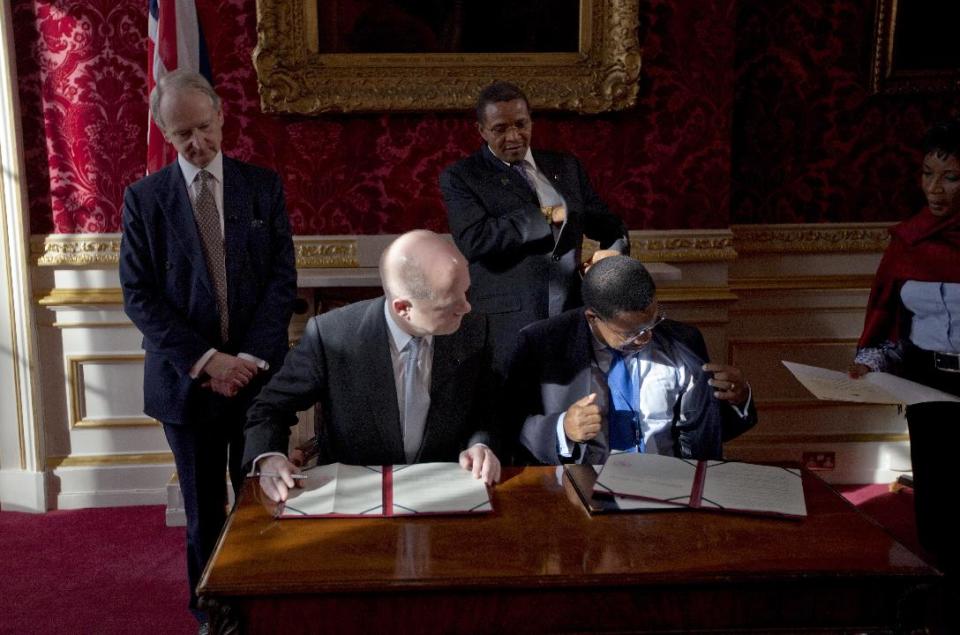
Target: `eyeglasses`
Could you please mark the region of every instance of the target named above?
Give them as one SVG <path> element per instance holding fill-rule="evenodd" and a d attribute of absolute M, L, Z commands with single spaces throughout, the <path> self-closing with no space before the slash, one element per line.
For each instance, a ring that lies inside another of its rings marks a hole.
<path fill-rule="evenodd" d="M 604 322 L 609 330 L 626 342 L 634 341 L 643 338 L 653 331 L 656 326 L 666 319 L 666 315 L 665 311 L 659 311 L 651 324 L 650 324 L 630 333 L 624 333 L 612 328 L 609 323 L 598 316 L 596 318 Z"/>

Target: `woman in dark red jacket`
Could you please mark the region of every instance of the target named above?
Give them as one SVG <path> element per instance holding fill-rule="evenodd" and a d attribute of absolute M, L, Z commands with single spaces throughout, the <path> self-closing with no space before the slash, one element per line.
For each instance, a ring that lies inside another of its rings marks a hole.
<path fill-rule="evenodd" d="M 848 372 L 855 378 L 872 371 L 891 372 L 942 391 L 960 396 L 960 119 L 933 125 L 924 139 L 921 183 L 928 205 L 921 212 L 891 229 L 891 241 L 879 266 L 869 302 L 856 357 Z M 908 406 L 906 414 L 910 433 L 918 532 L 922 545 L 935 554 L 941 567 L 956 570 L 959 532 L 946 519 L 947 497 L 955 496 L 956 474 L 952 463 L 960 451 L 960 404 L 953 402 L 928 402 Z"/>

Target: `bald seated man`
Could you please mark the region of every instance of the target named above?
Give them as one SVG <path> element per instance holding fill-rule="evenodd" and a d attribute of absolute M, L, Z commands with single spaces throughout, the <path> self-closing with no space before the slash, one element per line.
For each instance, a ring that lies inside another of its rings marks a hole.
<path fill-rule="evenodd" d="M 362 465 L 456 462 L 490 485 L 500 480 L 500 463 L 495 453 L 492 410 L 498 382 L 491 368 L 492 347 L 485 317 L 473 313 L 465 295 L 471 283 L 465 258 L 451 242 L 427 230 L 418 230 L 399 236 L 383 253 L 379 268 L 385 296 L 347 306 L 312 318 L 297 346 L 288 354 L 282 368 L 262 390 L 249 410 L 245 436 L 244 466 L 263 474 L 259 481 L 264 492 L 275 501 L 285 500 L 298 468 L 287 459 L 289 428 L 297 422 L 296 413 L 317 404 L 320 420 L 317 440 L 320 463 L 338 462 Z"/>

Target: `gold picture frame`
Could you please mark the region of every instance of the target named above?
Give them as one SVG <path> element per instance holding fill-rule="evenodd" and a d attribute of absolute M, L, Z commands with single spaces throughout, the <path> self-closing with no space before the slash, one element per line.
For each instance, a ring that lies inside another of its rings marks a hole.
<path fill-rule="evenodd" d="M 641 59 L 638 37 L 638 0 L 580 0 L 579 51 L 573 52 L 489 53 L 319 53 L 317 0 L 257 0 L 258 43 L 253 54 L 263 112 L 311 115 L 329 112 L 439 111 L 469 110 L 481 88 L 497 78 L 514 82 L 529 94 L 532 108 L 593 113 L 631 108 L 636 102 Z"/>
<path fill-rule="evenodd" d="M 870 79 L 872 92 L 886 94 L 952 93 L 960 92 L 960 49 L 956 49 L 956 20 L 960 18 L 960 4 L 912 2 L 897 0 L 877 0 Z"/>

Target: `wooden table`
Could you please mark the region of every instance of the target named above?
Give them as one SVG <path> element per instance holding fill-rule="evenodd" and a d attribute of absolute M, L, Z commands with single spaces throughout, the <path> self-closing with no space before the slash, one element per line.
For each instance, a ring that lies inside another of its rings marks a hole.
<path fill-rule="evenodd" d="M 213 631 L 263 633 L 329 632 L 386 633 L 524 633 L 738 629 L 764 631 L 785 626 L 793 632 L 827 628 L 894 629 L 910 617 L 940 575 L 812 474 L 803 474 L 809 517 L 800 521 L 686 510 L 589 516 L 555 468 L 508 469 L 493 495 L 495 512 L 489 515 L 378 519 L 273 519 L 254 481 L 247 483 L 200 583 L 199 595 L 210 608 Z"/>

